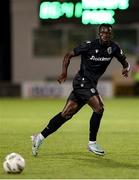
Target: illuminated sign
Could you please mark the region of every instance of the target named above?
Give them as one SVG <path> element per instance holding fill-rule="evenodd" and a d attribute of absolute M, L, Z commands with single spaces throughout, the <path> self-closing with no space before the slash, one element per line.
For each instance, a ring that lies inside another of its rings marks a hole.
<path fill-rule="evenodd" d="M 59 19 L 63 17 L 68 18 L 81 18 L 81 22 L 84 24 L 97 24 L 106 23 L 113 24 L 115 23 L 114 14 L 115 16 L 115 11 L 116 9 L 123 10 L 127 9 L 129 6 L 129 0 L 83 0 L 80 2 L 69 2 L 62 1 L 64 2 L 56 1 L 45 1 L 43 0 L 40 4 L 40 8 L 39 15 L 40 19 L 45 20 Z"/>
<path fill-rule="evenodd" d="M 82 5 L 84 9 L 105 9 L 103 8 L 108 9 L 119 9 L 123 10 L 128 8 L 129 6 L 129 0 L 82 0 Z"/>

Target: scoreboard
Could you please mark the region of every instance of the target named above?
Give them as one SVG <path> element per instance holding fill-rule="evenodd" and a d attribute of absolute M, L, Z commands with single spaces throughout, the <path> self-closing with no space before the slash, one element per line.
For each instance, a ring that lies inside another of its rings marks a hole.
<path fill-rule="evenodd" d="M 53 0 L 55 1 L 49 0 L 41 0 L 39 4 L 39 18 L 41 22 L 49 23 L 70 22 L 75 22 L 86 25 L 91 24 L 96 24 L 107 23 L 112 24 L 116 23 L 116 19 L 115 19 L 117 12 L 127 11 L 127 10 L 130 6 L 130 1 L 128 0 Z"/>

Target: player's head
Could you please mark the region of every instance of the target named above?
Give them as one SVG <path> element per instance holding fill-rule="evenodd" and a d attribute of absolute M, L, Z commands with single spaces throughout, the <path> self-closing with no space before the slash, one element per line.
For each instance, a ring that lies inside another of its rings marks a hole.
<path fill-rule="evenodd" d="M 112 37 L 112 26 L 109 24 L 101 24 L 99 27 L 99 36 L 101 43 L 105 44 L 109 43 Z"/>

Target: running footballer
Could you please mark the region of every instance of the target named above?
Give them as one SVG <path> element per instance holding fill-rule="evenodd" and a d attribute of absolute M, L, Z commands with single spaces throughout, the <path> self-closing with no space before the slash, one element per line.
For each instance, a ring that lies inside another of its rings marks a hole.
<path fill-rule="evenodd" d="M 127 61 L 125 56 L 122 50 L 112 39 L 112 26 L 108 24 L 101 24 L 99 27 L 99 38 L 94 40 L 88 41 L 82 43 L 76 47 L 70 52 L 66 54 L 63 60 L 62 68 L 62 72 L 58 78 L 58 83 L 63 83 L 67 78 L 67 72 L 70 61 L 73 57 L 81 55 L 80 69 L 75 76 L 73 80 L 73 90 L 70 94 L 68 98 L 65 106 L 61 112 L 60 112 L 51 119 L 46 127 L 38 134 L 32 136 L 32 152 L 35 157 L 38 153 L 38 149 L 46 137 L 53 133 L 59 128 L 67 121 L 72 118 L 74 114 L 76 114 L 85 104 L 89 105 L 92 109 L 92 115 L 90 119 L 89 133 L 89 137 L 88 150 L 98 155 L 104 155 L 104 151 L 102 147 L 98 145 L 97 140 L 97 135 L 102 117 L 104 112 L 104 105 L 101 97 L 97 89 L 97 84 L 99 79 L 103 74 L 112 60 L 116 60 L 112 58 L 114 57 L 121 63 L 122 67 L 122 75 L 127 78 L 130 69 L 130 65 Z"/>

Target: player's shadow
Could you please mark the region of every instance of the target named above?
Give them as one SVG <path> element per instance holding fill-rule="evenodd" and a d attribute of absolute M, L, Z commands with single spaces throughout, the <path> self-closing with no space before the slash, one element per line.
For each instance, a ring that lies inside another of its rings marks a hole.
<path fill-rule="evenodd" d="M 86 166 L 88 165 L 89 166 L 95 163 L 96 164 L 100 164 L 98 165 L 104 167 L 117 168 L 117 167 L 121 168 L 136 169 L 138 170 L 139 168 L 139 164 L 136 163 L 132 164 L 124 162 L 119 162 L 115 159 L 113 159 L 107 158 L 107 155 L 103 156 L 99 156 L 94 154 L 90 152 L 90 155 L 89 152 L 64 152 L 66 153 L 62 152 L 64 153 L 55 153 L 47 155 L 49 154 L 46 155 L 48 156 L 52 156 L 54 158 L 63 159 L 67 160 L 67 161 L 71 159 L 76 161 L 77 160 L 81 162 L 82 160 L 82 163 Z"/>

